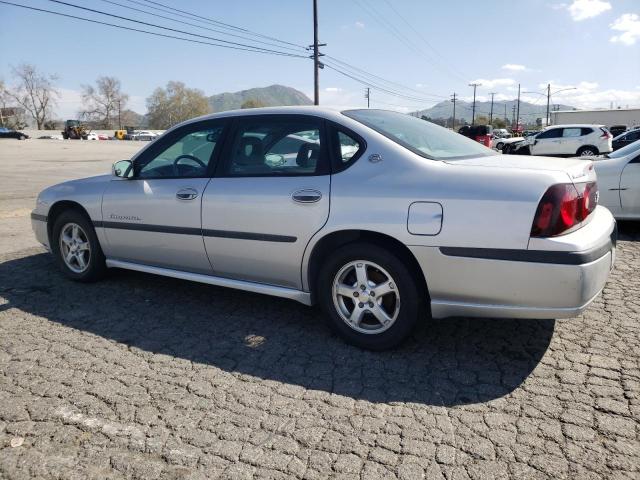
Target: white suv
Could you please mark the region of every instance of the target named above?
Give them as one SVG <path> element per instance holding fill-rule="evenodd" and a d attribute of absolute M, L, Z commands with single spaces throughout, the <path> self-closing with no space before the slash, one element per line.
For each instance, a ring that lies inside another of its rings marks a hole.
<path fill-rule="evenodd" d="M 555 155 L 588 156 L 608 153 L 612 152 L 612 134 L 602 125 L 577 124 L 579 125 L 565 125 L 549 127 L 540 133 L 527 139 L 531 155 Z"/>

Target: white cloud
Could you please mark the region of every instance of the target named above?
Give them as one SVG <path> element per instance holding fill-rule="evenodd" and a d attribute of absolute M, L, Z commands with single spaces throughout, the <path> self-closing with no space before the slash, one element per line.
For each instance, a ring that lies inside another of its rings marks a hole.
<path fill-rule="evenodd" d="M 553 10 L 561 10 L 567 8 L 568 5 L 565 3 L 558 3 L 556 4 L 552 4 L 550 5 Z"/>
<path fill-rule="evenodd" d="M 327 92 L 338 92 L 342 91 L 342 89 L 338 87 L 326 87 L 325 90 Z"/>
<path fill-rule="evenodd" d="M 501 67 L 503 70 L 514 71 L 524 71 L 528 70 L 526 66 L 519 64 L 506 64 Z"/>
<path fill-rule="evenodd" d="M 418 88 L 424 88 L 428 86 L 429 85 L 421 83 L 417 83 L 414 85 Z"/>
<path fill-rule="evenodd" d="M 611 29 L 615 31 L 622 32 L 621 34 L 611 37 L 610 41 L 614 43 L 621 43 L 627 45 L 634 45 L 640 38 L 640 16 L 636 14 L 632 14 L 626 13 L 615 20 L 610 26 Z"/>
<path fill-rule="evenodd" d="M 356 21 L 354 25 L 356 25 L 354 26 L 361 29 L 365 28 L 365 24 L 364 23 L 360 21 Z"/>
<path fill-rule="evenodd" d="M 612 7 L 608 1 L 598 0 L 574 0 L 568 8 L 569 13 L 574 21 L 581 21 L 595 17 L 611 9 Z"/>
<path fill-rule="evenodd" d="M 477 83 L 481 84 L 478 88 L 482 88 L 491 89 L 497 87 L 507 87 L 516 84 L 516 80 L 509 78 L 485 79 L 480 78 L 469 82 L 470 83 Z"/>

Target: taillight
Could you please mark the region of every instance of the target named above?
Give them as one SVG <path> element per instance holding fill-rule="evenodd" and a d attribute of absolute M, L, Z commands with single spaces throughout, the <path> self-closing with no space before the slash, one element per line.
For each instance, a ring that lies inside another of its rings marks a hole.
<path fill-rule="evenodd" d="M 585 220 L 597 205 L 598 195 L 597 184 L 593 182 L 575 185 L 570 183 L 553 185 L 546 191 L 539 203 L 532 225 L 531 236 L 536 237 L 548 237 L 558 235 L 570 229 Z"/>
<path fill-rule="evenodd" d="M 602 133 L 603 132 L 600 138 L 609 139 L 609 138 L 613 138 L 613 135 L 608 131 L 604 129 L 601 129 Z"/>

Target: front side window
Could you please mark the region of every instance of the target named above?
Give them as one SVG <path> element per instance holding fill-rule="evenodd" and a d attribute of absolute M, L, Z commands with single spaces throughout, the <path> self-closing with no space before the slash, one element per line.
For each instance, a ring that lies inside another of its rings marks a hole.
<path fill-rule="evenodd" d="M 321 155 L 321 133 L 320 120 L 312 118 L 289 120 L 278 118 L 271 118 L 267 115 L 256 118 L 239 121 L 238 127 L 229 151 L 229 158 L 223 168 L 223 176 L 264 176 L 311 175 L 323 173 L 323 163 Z"/>
<path fill-rule="evenodd" d="M 536 139 L 540 140 L 543 139 L 559 138 L 562 137 L 563 133 L 563 129 L 561 128 L 556 128 L 552 129 L 546 130 L 537 135 Z"/>
<path fill-rule="evenodd" d="M 341 113 L 372 129 L 411 151 L 423 157 L 435 160 L 441 160 L 496 155 L 497 153 L 475 141 L 464 136 L 424 120 L 404 114 L 390 111 L 370 109 L 362 110 L 348 110 Z"/>
<path fill-rule="evenodd" d="M 176 140 L 154 156 L 149 161 L 136 164 L 136 178 L 142 178 L 146 179 L 159 178 L 201 177 L 206 176 L 213 152 L 222 132 L 223 126 L 217 126 L 210 128 L 206 128 L 179 135 Z"/>

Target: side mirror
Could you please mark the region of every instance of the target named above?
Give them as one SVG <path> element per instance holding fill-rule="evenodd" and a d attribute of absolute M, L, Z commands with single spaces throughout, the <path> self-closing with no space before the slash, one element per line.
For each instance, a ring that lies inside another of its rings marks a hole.
<path fill-rule="evenodd" d="M 133 163 L 129 160 L 120 160 L 122 161 L 115 162 L 112 166 L 112 175 L 117 177 L 124 178 L 131 178 L 133 175 Z"/>

